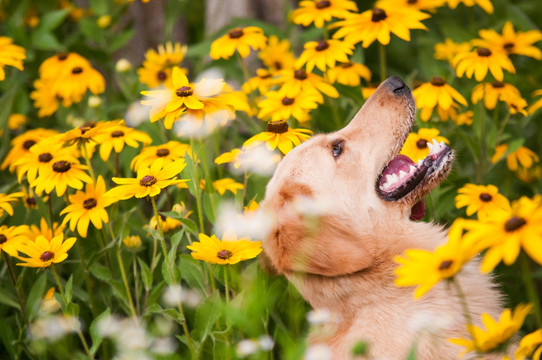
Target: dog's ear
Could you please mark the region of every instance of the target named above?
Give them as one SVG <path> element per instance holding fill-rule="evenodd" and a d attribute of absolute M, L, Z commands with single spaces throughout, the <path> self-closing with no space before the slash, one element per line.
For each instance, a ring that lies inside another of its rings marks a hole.
<path fill-rule="evenodd" d="M 275 229 L 264 242 L 264 250 L 267 258 L 278 273 L 302 272 L 327 276 L 336 276 L 350 274 L 362 270 L 371 266 L 373 259 L 367 249 L 360 234 L 356 234 L 349 218 L 338 215 L 326 215 L 318 217 L 301 215 L 292 208 L 290 201 L 280 203 L 280 208 L 276 208 L 278 221 Z"/>

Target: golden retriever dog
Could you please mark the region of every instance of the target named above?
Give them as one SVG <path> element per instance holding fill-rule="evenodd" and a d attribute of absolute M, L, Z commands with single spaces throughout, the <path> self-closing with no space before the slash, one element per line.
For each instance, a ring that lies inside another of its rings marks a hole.
<path fill-rule="evenodd" d="M 336 315 L 339 321 L 327 324 L 309 336 L 308 345 L 325 344 L 332 350 L 334 360 L 353 359 L 352 347 L 361 340 L 368 344 L 367 359 L 404 360 L 415 346 L 416 360 L 457 359 L 463 348 L 449 342 L 448 338 L 469 338 L 459 300 L 449 283 L 441 282 L 420 299 L 413 298 L 413 288 L 401 288 L 394 285 L 394 269 L 398 266 L 392 259 L 409 248 L 432 249 L 447 241 L 447 234 L 441 227 L 428 223 L 411 221 L 423 217 L 425 210 L 423 198 L 449 174 L 454 156 L 453 151 L 443 143 L 430 145 L 431 153 L 417 164 L 399 154 L 415 119 L 415 103 L 410 90 L 399 77 L 391 77 L 381 84 L 349 124 L 337 132 L 315 136 L 287 154 L 270 180 L 262 206 L 276 215 L 275 230 L 263 241 L 264 255 L 262 261 L 269 263 L 273 270 L 287 277 L 314 309 L 328 311 Z M 481 313 L 486 312 L 497 319 L 501 311 L 501 298 L 490 277 L 481 275 L 476 259 L 464 267 L 458 277 L 475 324 L 481 327 Z M 479 358 L 469 352 L 463 359 Z"/>

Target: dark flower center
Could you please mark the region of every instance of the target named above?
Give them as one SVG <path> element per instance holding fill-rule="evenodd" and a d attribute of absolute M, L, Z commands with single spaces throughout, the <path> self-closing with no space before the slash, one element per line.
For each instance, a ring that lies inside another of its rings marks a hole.
<path fill-rule="evenodd" d="M 280 134 L 284 133 L 288 131 L 289 127 L 286 121 L 269 121 L 266 128 L 267 132 L 271 132 L 273 133 Z"/>
<path fill-rule="evenodd" d="M 230 39 L 234 39 L 241 38 L 244 34 L 243 30 L 239 28 L 235 28 L 237 29 L 230 30 L 228 34 L 230 38 Z"/>
<path fill-rule="evenodd" d="M 349 62 L 347 63 L 341 63 L 340 62 L 339 67 L 346 69 L 347 68 L 349 68 L 353 66 L 353 64 Z"/>
<path fill-rule="evenodd" d="M 492 82 L 492 84 L 491 84 L 493 88 L 502 88 L 504 87 L 504 83 L 502 82 Z"/>
<path fill-rule="evenodd" d="M 514 216 L 507 220 L 507 221 L 504 226 L 507 232 L 511 232 L 516 230 L 520 228 L 526 224 L 526 220 L 520 217 L 518 217 Z"/>
<path fill-rule="evenodd" d="M 68 57 L 68 53 L 59 53 L 58 55 L 57 53 L 57 58 L 59 61 L 63 61 L 67 59 Z"/>
<path fill-rule="evenodd" d="M 479 48 L 477 51 L 478 56 L 483 57 L 488 57 L 492 55 L 492 51 L 486 48 Z"/>
<path fill-rule="evenodd" d="M 295 99 L 294 98 L 284 97 L 281 102 L 282 102 L 283 105 L 287 106 L 292 105 L 295 101 Z"/>
<path fill-rule="evenodd" d="M 372 11 L 372 15 L 371 20 L 373 22 L 378 22 L 383 20 L 387 18 L 387 16 L 386 12 L 382 9 L 378 8 L 374 8 Z"/>
<path fill-rule="evenodd" d="M 147 186 L 145 187 L 151 186 L 157 182 L 157 180 L 154 176 L 150 175 L 145 175 L 140 181 L 140 185 L 143 186 Z"/>
<path fill-rule="evenodd" d="M 23 148 L 27 150 L 29 150 L 32 146 L 36 144 L 36 141 L 32 140 L 26 140 L 23 144 Z"/>
<path fill-rule="evenodd" d="M 217 257 L 223 260 L 225 260 L 229 258 L 233 255 L 231 251 L 227 250 L 222 250 L 217 253 Z"/>
<path fill-rule="evenodd" d="M 88 210 L 89 210 L 97 206 L 97 202 L 95 198 L 90 198 L 85 200 L 84 199 L 83 206 L 84 208 Z"/>
<path fill-rule="evenodd" d="M 0 234 L 0 245 L 6 242 L 7 241 L 7 237 L 3 234 Z"/>
<path fill-rule="evenodd" d="M 161 81 L 165 81 L 167 78 L 167 74 L 163 71 L 159 71 L 157 74 L 157 78 Z"/>
<path fill-rule="evenodd" d="M 514 48 L 515 44 L 513 43 L 505 43 L 503 46 L 503 47 L 506 51 L 510 51 Z"/>
<path fill-rule="evenodd" d="M 283 67 L 282 63 L 281 63 L 277 61 L 275 63 L 274 61 L 274 65 L 276 69 L 277 70 L 281 70 Z"/>
<path fill-rule="evenodd" d="M 115 137 L 120 137 L 124 136 L 124 132 L 119 130 L 118 130 L 116 131 L 115 131 L 111 133 L 111 137 L 117 138 Z"/>
<path fill-rule="evenodd" d="M 96 123 L 95 123 L 91 121 L 91 122 L 86 123 L 79 127 L 80 130 L 82 135 L 86 133 L 86 131 L 87 131 L 95 127 L 96 125 Z"/>
<path fill-rule="evenodd" d="M 315 49 L 317 50 L 315 51 L 323 51 L 329 48 L 329 43 L 323 40 L 319 41 L 318 42 L 318 43 Z"/>
<path fill-rule="evenodd" d="M 486 193 L 482 193 L 479 195 L 479 199 L 484 202 L 490 202 L 492 200 L 492 196 L 490 194 Z"/>
<path fill-rule="evenodd" d="M 188 86 L 182 86 L 176 90 L 176 95 L 179 97 L 187 97 L 192 95 L 193 93 L 192 88 Z"/>
<path fill-rule="evenodd" d="M 419 139 L 416 143 L 417 148 L 419 149 L 423 149 L 427 148 L 427 140 L 423 139 Z"/>
<path fill-rule="evenodd" d="M 83 72 L 83 68 L 81 67 L 74 67 L 71 72 L 75 75 L 76 74 L 81 74 Z"/>
<path fill-rule="evenodd" d="M 446 83 L 445 79 L 439 76 L 438 76 L 431 78 L 431 85 L 439 87 L 445 85 Z"/>
<path fill-rule="evenodd" d="M 41 260 L 44 262 L 46 262 L 53 259 L 54 257 L 54 253 L 49 251 L 46 251 L 41 254 L 40 259 Z"/>
<path fill-rule="evenodd" d="M 257 76 L 261 79 L 268 79 L 272 77 L 273 76 L 269 73 L 267 73 Z"/>
<path fill-rule="evenodd" d="M 27 205 L 30 206 L 35 206 L 36 204 L 36 199 L 32 197 L 30 197 L 25 200 Z"/>
<path fill-rule="evenodd" d="M 452 260 L 444 260 L 440 265 L 438 269 L 442 271 L 442 270 L 446 270 L 450 268 L 452 266 L 453 262 Z"/>
<path fill-rule="evenodd" d="M 70 162 L 66 161 L 62 160 L 64 161 L 55 162 L 53 165 L 53 170 L 56 172 L 60 173 L 64 173 L 70 170 L 71 169 L 71 165 Z"/>
<path fill-rule="evenodd" d="M 415 4 L 419 1 L 417 0 L 407 0 L 407 3 L 413 5 L 411 4 Z"/>
<path fill-rule="evenodd" d="M 170 152 L 169 150 L 164 148 L 161 148 L 156 151 L 156 155 L 159 157 L 163 157 L 168 156 Z"/>
<path fill-rule="evenodd" d="M 318 9 L 323 9 L 331 6 L 331 2 L 327 0 L 323 0 L 316 2 L 315 7 Z"/>
<path fill-rule="evenodd" d="M 43 163 L 47 163 L 52 160 L 53 157 L 52 156 L 50 153 L 43 153 L 38 156 L 38 160 Z"/>
<path fill-rule="evenodd" d="M 300 70 L 296 70 L 294 73 L 294 78 L 298 80 L 303 80 L 307 79 L 307 74 L 305 70 L 301 69 Z"/>

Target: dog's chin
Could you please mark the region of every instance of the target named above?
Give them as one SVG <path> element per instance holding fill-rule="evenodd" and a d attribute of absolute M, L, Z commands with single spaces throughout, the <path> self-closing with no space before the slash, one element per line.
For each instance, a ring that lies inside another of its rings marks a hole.
<path fill-rule="evenodd" d="M 437 143 L 434 139 L 433 142 L 428 144 L 430 151 L 429 155 L 416 163 L 406 156 L 402 155 L 397 155 L 387 164 L 377 180 L 376 185 L 377 194 L 385 201 L 398 202 L 411 209 L 410 216 L 410 220 L 419 220 L 425 216 L 425 205 L 424 196 L 441 183 L 446 177 L 450 171 L 454 156 L 453 150 L 443 142 Z"/>

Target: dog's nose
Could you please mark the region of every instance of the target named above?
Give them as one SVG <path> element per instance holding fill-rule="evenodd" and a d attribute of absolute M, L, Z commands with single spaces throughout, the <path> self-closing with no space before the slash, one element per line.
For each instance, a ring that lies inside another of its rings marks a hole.
<path fill-rule="evenodd" d="M 404 92 L 408 90 L 407 86 L 400 78 L 396 76 L 391 77 L 386 80 L 390 87 L 393 92 L 399 94 Z"/>

